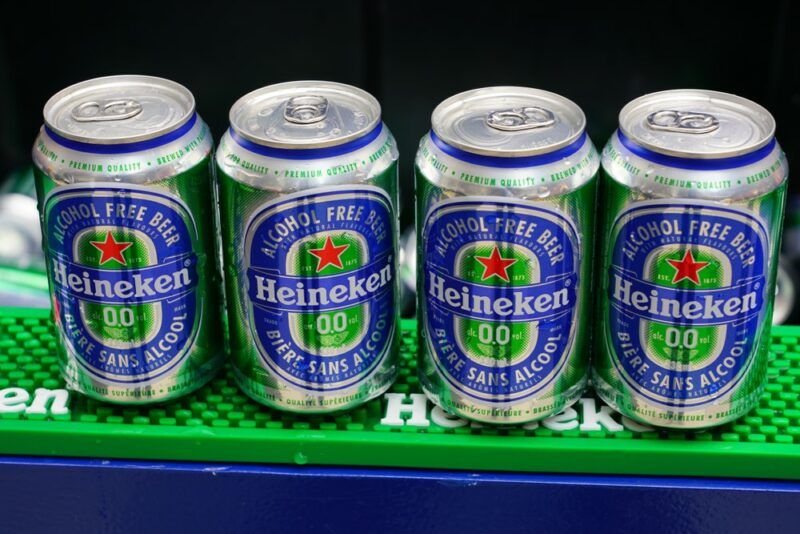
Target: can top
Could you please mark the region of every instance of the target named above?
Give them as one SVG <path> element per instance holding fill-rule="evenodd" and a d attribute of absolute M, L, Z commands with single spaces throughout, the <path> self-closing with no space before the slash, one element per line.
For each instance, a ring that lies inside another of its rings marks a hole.
<path fill-rule="evenodd" d="M 765 108 L 750 100 L 731 94 L 707 90 L 683 89 L 658 92 L 645 95 L 628 103 L 619 113 L 619 127 L 623 134 L 638 144 L 653 151 L 666 155 L 700 159 L 717 159 L 747 154 L 765 146 L 773 139 L 775 132 L 775 120 Z"/>
<path fill-rule="evenodd" d="M 161 78 L 141 75 L 119 75 L 92 79 L 72 85 L 60 91 L 48 100 L 43 111 L 46 126 L 62 137 L 76 141 L 94 144 L 111 145 L 149 140 L 178 129 L 194 116 L 195 100 L 190 91 L 178 83 Z"/>
<path fill-rule="evenodd" d="M 323 81 L 294 81 L 267 86 L 248 93 L 235 102 L 230 111 L 230 123 L 234 131 L 242 137 L 257 144 L 281 149 L 306 149 L 338 146 L 362 137 L 375 128 L 381 120 L 381 109 L 377 100 L 364 90 L 346 84 Z"/>
<path fill-rule="evenodd" d="M 443 101 L 434 109 L 431 120 L 433 133 L 447 144 L 470 153 L 500 157 L 520 157 L 533 156 L 552 152 L 569 145 L 579 139 L 584 132 L 586 125 L 585 115 L 574 102 L 557 94 L 537 89 L 522 87 L 503 86 L 476 89 L 460 93 Z"/>

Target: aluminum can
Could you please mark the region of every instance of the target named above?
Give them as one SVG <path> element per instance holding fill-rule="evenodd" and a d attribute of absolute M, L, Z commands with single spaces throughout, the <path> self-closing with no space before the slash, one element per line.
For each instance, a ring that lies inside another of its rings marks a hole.
<path fill-rule="evenodd" d="M 33 171 L 32 167 L 27 167 L 10 174 L 0 186 L 0 236 L 0 265 L 14 268 L 43 273 L 45 267 L 42 249 L 41 229 L 37 207 Z M 49 299 L 45 299 L 44 303 L 48 305 Z"/>
<path fill-rule="evenodd" d="M 416 158 L 418 257 L 419 377 L 427 397 L 454 415 L 484 423 L 513 424 L 539 420 L 562 410 L 577 400 L 587 384 L 593 230 L 599 157 L 586 132 L 586 120 L 580 108 L 570 100 L 549 92 L 523 87 L 492 87 L 463 92 L 442 102 L 432 113 L 432 130 L 422 138 Z"/>
<path fill-rule="evenodd" d="M 598 322 L 593 383 L 600 397 L 628 417 L 660 427 L 679 429 L 697 429 L 722 424 L 742 416 L 756 405 L 764 389 L 788 169 L 786 159 L 775 138 L 775 121 L 766 109 L 751 101 L 734 95 L 707 90 L 672 90 L 645 95 L 627 104 L 619 115 L 619 127 L 603 151 L 603 243 L 598 253 Z"/>
<path fill-rule="evenodd" d="M 267 86 L 241 97 L 230 110 L 230 129 L 222 138 L 216 157 L 233 368 L 239 385 L 253 399 L 269 406 L 293 412 L 320 413 L 353 408 L 385 392 L 396 377 L 398 346 L 398 279 L 397 272 L 398 198 L 397 149 L 393 136 L 381 120 L 381 109 L 376 99 L 363 90 L 344 84 L 320 81 L 298 81 Z"/>
<path fill-rule="evenodd" d="M 94 79 L 73 85 L 54 95 L 44 106 L 44 122 L 33 148 L 36 185 L 61 368 L 68 387 L 100 400 L 124 404 L 152 403 L 179 397 L 199 388 L 214 375 L 224 360 L 219 324 L 219 273 L 213 223 L 212 139 L 209 130 L 197 114 L 193 95 L 180 84 L 159 78 L 127 75 Z"/>

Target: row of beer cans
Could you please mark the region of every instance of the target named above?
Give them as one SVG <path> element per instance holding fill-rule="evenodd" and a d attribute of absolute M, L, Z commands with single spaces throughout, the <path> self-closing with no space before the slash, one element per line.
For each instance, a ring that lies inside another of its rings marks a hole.
<path fill-rule="evenodd" d="M 634 420 L 669 428 L 703 428 L 731 421 L 751 409 L 763 393 L 788 166 L 775 137 L 775 120 L 761 105 L 735 95 L 705 90 L 670 90 L 638 97 L 620 111 L 618 128 L 600 155 L 586 133 L 586 117 L 578 105 L 558 94 L 526 87 L 490 87 L 463 92 L 439 103 L 416 155 L 418 373 L 423 390 L 433 402 L 457 416 L 485 423 L 518 424 L 545 418 L 573 404 L 590 383 L 605 402 Z M 398 375 L 399 330 L 398 213 L 398 149 L 373 95 L 349 85 L 314 80 L 266 86 L 243 96 L 230 109 L 230 126 L 216 147 L 188 89 L 172 81 L 146 76 L 114 76 L 78 83 L 54 95 L 44 107 L 44 123 L 32 150 L 61 370 L 69 387 L 98 400 L 127 404 L 162 402 L 191 393 L 211 379 L 227 359 L 243 392 L 262 404 L 291 412 L 320 413 L 346 410 L 384 394 Z"/>

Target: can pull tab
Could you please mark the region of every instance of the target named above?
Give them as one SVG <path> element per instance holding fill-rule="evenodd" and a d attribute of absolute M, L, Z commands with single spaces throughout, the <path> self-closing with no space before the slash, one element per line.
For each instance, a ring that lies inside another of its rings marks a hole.
<path fill-rule="evenodd" d="M 315 95 L 307 95 L 290 98 L 286 103 L 284 111 L 284 117 L 286 121 L 298 124 L 311 124 L 319 122 L 326 118 L 328 103 L 327 99 L 321 96 Z"/>
<path fill-rule="evenodd" d="M 119 99 L 115 100 L 95 101 L 82 102 L 71 111 L 71 115 L 74 120 L 80 122 L 98 122 L 122 120 L 131 118 L 141 113 L 143 109 L 142 105 L 138 101 L 131 99 Z"/>
<path fill-rule="evenodd" d="M 553 125 L 555 122 L 555 116 L 551 111 L 537 106 L 529 106 L 525 107 L 493 111 L 487 115 L 486 122 L 489 127 L 503 131 L 520 131 L 546 127 Z"/>
<path fill-rule="evenodd" d="M 692 134 L 701 134 L 713 132 L 719 128 L 719 122 L 717 118 L 710 114 L 699 112 L 689 112 L 673 110 L 661 110 L 647 115 L 647 123 L 650 128 L 656 130 Z"/>

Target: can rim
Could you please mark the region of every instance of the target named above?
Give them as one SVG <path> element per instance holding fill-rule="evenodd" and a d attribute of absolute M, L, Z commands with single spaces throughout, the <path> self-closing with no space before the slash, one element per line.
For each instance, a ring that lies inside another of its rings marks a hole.
<path fill-rule="evenodd" d="M 377 99 L 370 93 L 353 85 L 337 82 L 318 80 L 298 80 L 267 85 L 249 92 L 237 99 L 231 107 L 228 115 L 230 127 L 238 136 L 251 142 L 262 146 L 281 149 L 298 150 L 334 147 L 349 143 L 366 135 L 373 131 L 382 120 L 382 109 Z M 354 95 L 363 99 L 375 108 L 375 118 L 365 126 L 350 134 L 326 141 L 310 142 L 286 142 L 270 140 L 250 133 L 239 127 L 234 118 L 234 112 L 243 106 L 247 101 L 266 94 L 284 90 L 302 88 L 312 89 L 321 87 L 338 91 L 347 94 Z"/>
<path fill-rule="evenodd" d="M 548 153 L 530 156 L 509 157 L 484 155 L 465 151 L 451 146 L 439 138 L 433 130 L 429 135 L 430 141 L 440 150 L 451 157 L 467 163 L 494 168 L 506 168 L 510 169 L 535 167 L 549 164 L 559 160 L 567 158 L 582 149 L 587 142 L 591 143 L 585 131 L 571 144 Z"/>
<path fill-rule="evenodd" d="M 540 89 L 522 86 L 510 86 L 496 86 L 476 88 L 458 93 L 440 102 L 434 109 L 431 115 L 431 129 L 439 139 L 451 146 L 469 153 L 504 158 L 517 158 L 541 155 L 551 153 L 575 143 L 585 133 L 587 124 L 586 116 L 581 107 L 572 100 L 557 93 Z M 468 97 L 487 91 L 515 91 L 527 93 L 527 95 L 545 97 L 560 101 L 572 108 L 577 114 L 579 119 L 575 133 L 564 139 L 552 144 L 524 150 L 495 150 L 460 141 L 441 131 L 441 116 L 445 113 L 445 109 L 462 102 Z"/>
<path fill-rule="evenodd" d="M 195 116 L 196 102 L 192 93 L 184 85 L 168 79 L 154 76 L 133 74 L 125 74 L 100 77 L 94 78 L 73 84 L 59 91 L 47 100 L 43 109 L 44 124 L 47 128 L 63 138 L 78 142 L 96 145 L 113 145 L 130 144 L 155 139 L 178 129 L 187 123 Z M 167 87 L 182 95 L 189 104 L 187 111 L 180 119 L 168 125 L 148 133 L 112 138 L 104 138 L 100 139 L 71 133 L 57 126 L 50 116 L 56 104 L 67 96 L 78 91 L 88 89 L 100 82 L 125 81 L 124 80 L 149 83 L 155 86 Z"/>
<path fill-rule="evenodd" d="M 766 146 L 775 138 L 776 124 L 774 117 L 765 107 L 750 99 L 726 92 L 703 89 L 671 89 L 648 93 L 628 102 L 620 111 L 618 117 L 618 123 L 619 129 L 629 140 L 647 150 L 669 156 L 689 159 L 706 160 L 724 159 L 749 154 Z M 631 132 L 625 125 L 625 120 L 640 106 L 647 101 L 660 96 L 674 95 L 679 92 L 690 93 L 705 96 L 711 101 L 718 99 L 739 107 L 744 111 L 763 113 L 768 119 L 768 125 L 767 134 L 756 143 L 752 143 L 743 147 L 729 150 L 722 150 L 713 153 L 703 152 L 694 152 L 683 150 L 672 149 L 647 142 Z"/>

